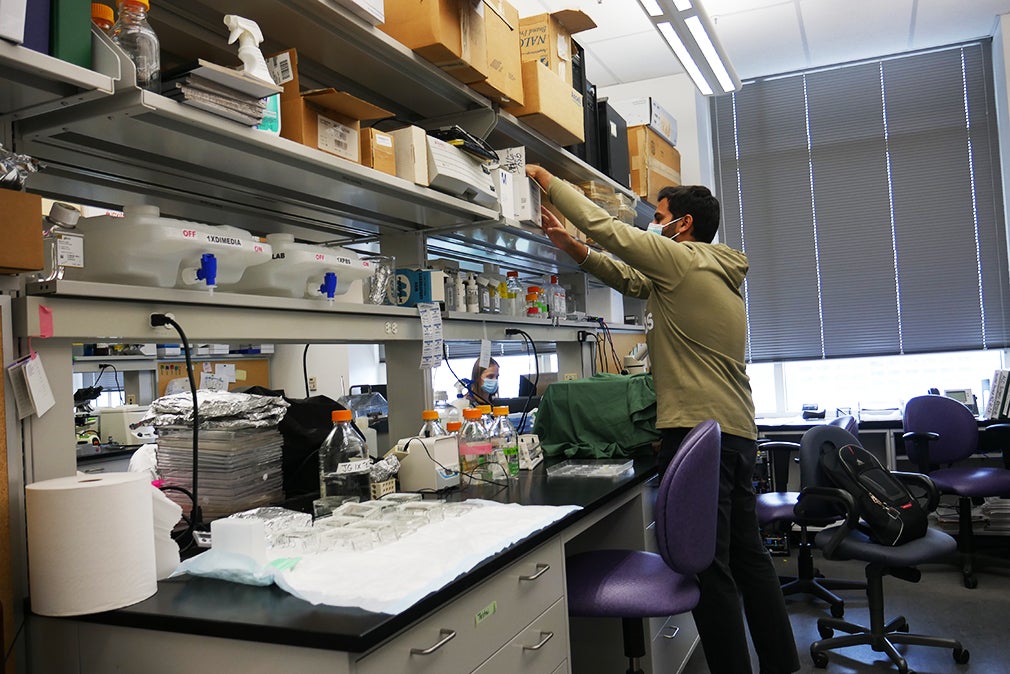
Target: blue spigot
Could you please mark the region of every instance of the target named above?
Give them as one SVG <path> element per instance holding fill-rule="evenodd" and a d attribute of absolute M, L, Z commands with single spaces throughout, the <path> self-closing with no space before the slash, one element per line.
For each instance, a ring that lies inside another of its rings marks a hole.
<path fill-rule="evenodd" d="M 336 287 L 337 287 L 337 276 L 335 272 L 326 272 L 324 275 L 324 279 L 323 283 L 319 288 L 319 292 L 324 295 L 330 300 L 334 299 Z"/>
<path fill-rule="evenodd" d="M 196 273 L 197 279 L 205 282 L 208 288 L 212 288 L 216 287 L 217 266 L 217 260 L 215 255 L 211 253 L 205 253 L 201 255 L 200 267 Z"/>

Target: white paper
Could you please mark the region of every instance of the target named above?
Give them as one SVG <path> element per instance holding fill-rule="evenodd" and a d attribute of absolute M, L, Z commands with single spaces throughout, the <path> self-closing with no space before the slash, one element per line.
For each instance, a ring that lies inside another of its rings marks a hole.
<path fill-rule="evenodd" d="M 438 367 L 443 362 L 443 332 L 441 318 L 441 313 L 437 304 L 431 303 L 418 303 L 417 307 L 422 327 L 422 353 L 419 368 L 422 369 Z"/>
<path fill-rule="evenodd" d="M 201 372 L 199 388 L 203 389 L 221 391 L 228 391 L 228 380 L 218 374 L 206 372 Z"/>
<path fill-rule="evenodd" d="M 491 357 L 491 342 L 487 339 L 482 339 L 481 342 L 478 363 L 481 368 L 486 368 L 489 366 Z"/>
<path fill-rule="evenodd" d="M 23 370 L 26 360 L 20 360 L 8 366 L 7 370 L 12 392 L 15 400 L 18 419 L 23 419 L 32 414 L 33 408 L 30 394 L 27 387 Z"/>
<path fill-rule="evenodd" d="M 35 413 L 40 417 L 47 411 L 55 405 L 55 399 L 40 357 L 36 354 L 32 354 L 31 358 L 26 362 L 23 369 L 27 386 Z"/>
<path fill-rule="evenodd" d="M 236 382 L 236 368 L 235 364 L 229 363 L 218 363 L 215 367 L 215 374 L 223 378 L 226 382 L 231 383 Z"/>

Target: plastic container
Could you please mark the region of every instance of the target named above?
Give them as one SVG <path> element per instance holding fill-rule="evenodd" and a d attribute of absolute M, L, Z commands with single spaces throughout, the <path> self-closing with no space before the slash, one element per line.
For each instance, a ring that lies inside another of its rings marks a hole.
<path fill-rule="evenodd" d="M 102 216 L 80 219 L 75 230 L 84 236 L 85 268 L 66 268 L 67 279 L 152 286 L 166 288 L 213 288 L 219 285 L 234 285 L 241 279 L 247 268 L 269 262 L 272 255 L 271 246 L 254 237 L 247 231 L 228 226 L 218 226 L 161 217 L 157 206 L 132 205 L 124 207 L 124 217 Z M 209 256 L 213 256 L 214 274 L 210 274 Z"/>
<path fill-rule="evenodd" d="M 316 298 L 333 300 L 336 295 L 347 296 L 347 301 L 362 302 L 358 293 L 347 294 L 353 284 L 370 276 L 372 270 L 352 251 L 338 247 L 327 247 L 295 242 L 293 235 L 279 233 L 267 235 L 266 239 L 272 250 L 272 257 L 263 264 L 249 268 L 237 282 L 223 289 L 230 291 L 254 294 L 300 298 Z"/>
<path fill-rule="evenodd" d="M 495 406 L 493 410 L 494 420 L 491 432 L 491 437 L 494 455 L 494 459 L 501 464 L 505 472 L 511 481 L 517 479 L 519 474 L 519 462 L 518 433 L 509 418 L 509 406 Z"/>
<path fill-rule="evenodd" d="M 160 94 L 161 88 L 160 44 L 157 36 L 147 21 L 147 14 L 150 8 L 149 0 L 121 0 L 118 4 L 118 18 L 110 32 L 110 37 L 129 57 L 136 67 L 136 83 L 138 87 Z"/>
<path fill-rule="evenodd" d="M 491 458 L 492 446 L 481 418 L 481 411 L 476 408 L 468 408 L 463 411 L 465 420 L 458 436 L 458 440 L 461 481 L 465 484 L 470 484 L 477 481 L 490 479 L 489 470 L 486 465 Z"/>
<path fill-rule="evenodd" d="M 439 437 L 447 434 L 439 422 L 439 413 L 435 410 L 424 410 L 422 413 L 423 424 L 418 432 L 418 436 L 424 438 Z"/>
<path fill-rule="evenodd" d="M 352 424 L 353 413 L 349 410 L 334 410 L 331 414 L 334 426 L 320 447 L 319 454 L 321 499 L 335 497 L 358 496 L 362 502 L 370 499 L 370 468 L 371 464 L 365 443 Z"/>
<path fill-rule="evenodd" d="M 223 20 L 230 32 L 228 44 L 239 43 L 238 55 L 243 64 L 243 71 L 252 76 L 271 84 L 276 84 L 258 46 L 263 42 L 263 36 L 257 22 L 235 15 L 225 15 Z M 257 128 L 279 136 L 281 125 L 280 94 L 274 94 L 266 98 L 266 107 L 263 118 Z"/>

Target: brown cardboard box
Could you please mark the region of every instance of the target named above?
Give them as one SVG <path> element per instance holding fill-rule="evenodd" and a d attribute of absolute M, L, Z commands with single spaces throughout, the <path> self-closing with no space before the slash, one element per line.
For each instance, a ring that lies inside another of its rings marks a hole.
<path fill-rule="evenodd" d="M 595 28 L 596 24 L 589 16 L 580 10 L 568 9 L 548 14 L 544 13 L 520 19 L 520 41 L 521 57 L 523 61 L 540 60 L 554 72 L 564 79 L 570 87 L 573 83 L 572 66 L 571 61 L 573 49 L 571 35 L 576 33 Z"/>
<path fill-rule="evenodd" d="M 361 130 L 360 139 L 361 164 L 392 175 L 396 176 L 396 165 L 395 142 L 392 135 L 377 130 L 373 128 Z"/>
<path fill-rule="evenodd" d="M 290 49 L 270 57 L 271 62 L 288 60 L 291 64 L 283 69 L 292 75 L 283 85 L 281 97 L 281 136 L 288 139 L 341 157 L 356 162 L 360 162 L 359 134 L 361 121 L 381 119 L 391 117 L 391 113 L 347 93 L 330 88 L 300 92 L 296 50 Z"/>
<path fill-rule="evenodd" d="M 42 201 L 39 195 L 0 188 L 0 235 L 5 243 L 0 248 L 0 273 L 8 274 L 42 270 L 44 265 L 42 230 Z"/>
<path fill-rule="evenodd" d="M 522 63 L 519 44 L 519 21 L 518 10 L 507 0 L 484 0 L 484 24 L 486 41 L 488 69 L 487 80 L 470 84 L 472 88 L 488 97 L 501 105 L 512 104 L 523 104 L 525 91 L 522 76 Z"/>
<path fill-rule="evenodd" d="M 483 0 L 385 0 L 385 23 L 377 27 L 412 50 L 420 56 L 445 70 L 459 81 L 468 84 L 486 79 L 488 72 Z"/>
<path fill-rule="evenodd" d="M 631 190 L 651 204 L 656 204 L 659 190 L 664 186 L 681 184 L 681 164 L 679 152 L 654 130 L 647 126 L 628 127 L 628 137 L 631 174 Z"/>
<path fill-rule="evenodd" d="M 520 118 L 525 123 L 562 147 L 584 142 L 584 117 L 582 96 L 540 61 L 529 61 L 522 64 L 525 105 L 505 105 L 505 109 Z"/>

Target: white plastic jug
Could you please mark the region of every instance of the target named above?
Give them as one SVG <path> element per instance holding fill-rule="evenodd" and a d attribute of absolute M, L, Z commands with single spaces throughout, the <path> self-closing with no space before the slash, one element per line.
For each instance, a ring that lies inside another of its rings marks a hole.
<path fill-rule="evenodd" d="M 223 289 L 235 292 L 301 298 L 314 298 L 333 299 L 335 295 L 345 295 L 354 281 L 363 279 L 370 275 L 370 268 L 352 251 L 338 247 L 329 247 L 295 242 L 293 235 L 278 233 L 267 235 L 266 239 L 272 250 L 272 259 L 265 264 L 248 269 L 238 282 Z"/>
<path fill-rule="evenodd" d="M 84 269 L 68 268 L 65 275 L 68 279 L 164 287 L 213 288 L 217 285 L 236 284 L 249 267 L 270 262 L 272 251 L 270 245 L 252 236 L 248 231 L 228 226 L 219 226 L 161 217 L 158 207 L 145 205 L 124 206 L 124 217 L 104 216 L 80 219 L 76 230 L 84 236 Z"/>

